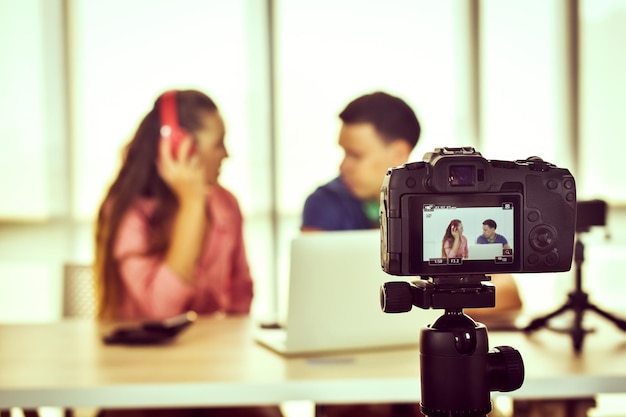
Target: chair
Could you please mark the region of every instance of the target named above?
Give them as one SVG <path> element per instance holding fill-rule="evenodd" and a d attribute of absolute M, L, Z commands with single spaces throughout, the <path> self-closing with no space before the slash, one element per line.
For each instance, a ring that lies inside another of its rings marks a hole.
<path fill-rule="evenodd" d="M 93 277 L 93 265 L 87 264 L 68 262 L 63 265 L 63 300 L 62 305 L 64 318 L 96 318 L 95 287 Z"/>
<path fill-rule="evenodd" d="M 63 266 L 63 285 L 62 316 L 65 318 L 83 318 L 94 319 L 96 315 L 95 286 L 93 276 L 93 265 L 73 262 L 66 262 Z M 63 409 L 64 417 L 74 417 L 74 412 L 70 409 Z M 26 417 L 36 417 L 34 416 L 25 416 Z"/>

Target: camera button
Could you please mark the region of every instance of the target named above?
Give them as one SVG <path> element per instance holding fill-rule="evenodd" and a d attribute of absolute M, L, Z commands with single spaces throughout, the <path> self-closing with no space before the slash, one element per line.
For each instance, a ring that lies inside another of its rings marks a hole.
<path fill-rule="evenodd" d="M 545 258 L 545 263 L 548 265 L 554 265 L 558 263 L 559 258 L 558 253 L 554 252 L 550 252 L 552 253 L 547 254 Z"/>
<path fill-rule="evenodd" d="M 539 261 L 539 256 L 535 254 L 532 254 L 528 256 L 527 260 L 528 264 L 529 264 L 533 265 L 538 263 Z"/>
<path fill-rule="evenodd" d="M 569 189 L 575 188 L 574 187 L 574 183 L 573 181 L 568 179 L 569 180 L 565 180 L 563 186 L 564 184 L 564 188 Z"/>
<path fill-rule="evenodd" d="M 552 179 L 548 181 L 547 184 L 548 189 L 553 190 L 557 188 L 558 186 L 558 182 L 555 180 Z"/>
<path fill-rule="evenodd" d="M 528 221 L 533 222 L 535 222 L 539 220 L 540 216 L 538 212 L 536 211 L 531 211 L 527 216 Z"/>

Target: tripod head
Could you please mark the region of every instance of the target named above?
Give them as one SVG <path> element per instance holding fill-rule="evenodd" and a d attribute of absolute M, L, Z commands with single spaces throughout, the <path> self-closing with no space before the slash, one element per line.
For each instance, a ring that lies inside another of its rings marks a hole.
<path fill-rule="evenodd" d="M 491 277 L 480 275 L 470 275 L 423 277 L 419 280 L 411 282 L 401 281 L 387 282 L 381 286 L 381 309 L 387 313 L 395 313 L 408 312 L 415 306 L 424 309 L 455 309 L 489 307 L 495 307 L 495 287 L 489 281 Z"/>
<path fill-rule="evenodd" d="M 423 328 L 420 334 L 420 350 L 421 404 L 422 412 L 428 416 L 456 416 L 475 417 L 486 416 L 491 410 L 490 391 L 509 392 L 521 387 L 524 377 L 523 361 L 518 351 L 511 347 L 501 345 L 489 351 L 486 325 L 473 320 L 463 312 L 463 308 L 495 307 L 495 288 L 489 281 L 489 276 L 479 275 L 423 277 L 415 282 L 396 281 L 384 283 L 381 287 L 380 296 L 381 308 L 388 313 L 408 312 L 415 306 L 424 309 L 433 308 L 446 310 L 433 324 Z"/>
<path fill-rule="evenodd" d="M 608 208 L 607 202 L 597 199 L 586 201 L 577 201 L 576 220 L 576 233 L 588 232 L 592 226 L 605 226 Z"/>
<path fill-rule="evenodd" d="M 581 239 L 581 234 L 585 233 L 590 231 L 591 227 L 596 226 L 605 226 L 608 208 L 607 202 L 595 198 L 594 200 L 582 201 L 577 201 L 576 226 L 574 261 L 576 268 L 577 280 L 576 284 L 578 289 L 582 285 L 580 281 L 581 279 L 581 266 L 584 261 L 584 245 Z M 608 231 L 604 237 L 608 238 Z"/>

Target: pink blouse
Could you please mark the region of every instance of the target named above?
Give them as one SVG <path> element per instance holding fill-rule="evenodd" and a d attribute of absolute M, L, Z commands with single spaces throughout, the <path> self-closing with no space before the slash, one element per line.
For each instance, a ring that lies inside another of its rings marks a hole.
<path fill-rule="evenodd" d="M 243 220 L 238 203 L 234 196 L 224 188 L 216 186 L 206 203 L 212 219 L 212 227 L 207 234 L 194 272 L 192 285 L 187 284 L 163 262 L 162 256 L 147 255 L 149 233 L 147 219 L 155 209 L 155 201 L 147 198 L 139 200 L 122 219 L 114 245 L 114 257 L 118 265 L 125 290 L 118 309 L 120 318 L 145 319 L 162 319 L 192 310 L 200 314 L 219 312 L 242 314 L 249 314 L 253 293 L 253 284 L 244 247 L 242 225 Z"/>
<path fill-rule="evenodd" d="M 455 251 L 452 250 L 453 240 L 448 240 L 444 242 L 444 251 L 447 258 L 468 258 L 468 242 L 466 236 L 461 236 L 461 241 L 459 246 L 457 250 Z"/>

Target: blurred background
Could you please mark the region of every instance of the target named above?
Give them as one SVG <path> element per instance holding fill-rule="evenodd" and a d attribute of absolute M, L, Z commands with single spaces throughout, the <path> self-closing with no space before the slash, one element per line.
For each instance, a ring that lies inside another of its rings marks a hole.
<path fill-rule="evenodd" d="M 160 92 L 170 88 L 199 88 L 214 98 L 226 119 L 229 156 L 222 171 L 222 182 L 238 197 L 245 215 L 246 241 L 256 286 L 253 314 L 264 320 L 280 315 L 288 263 L 289 239 L 298 232 L 301 209 L 308 193 L 337 174 L 342 153 L 337 144 L 340 111 L 353 98 L 379 89 L 403 97 L 417 112 L 424 132 L 412 158 L 420 161 L 424 153 L 440 146 L 473 146 L 489 159 L 516 160 L 535 155 L 570 170 L 576 178 L 579 199 L 603 198 L 610 204 L 607 228 L 588 234 L 585 286 L 602 307 L 621 306 L 620 293 L 626 286 L 623 276 L 626 221 L 626 183 L 623 179 L 626 132 L 623 111 L 626 107 L 626 57 L 620 44 L 626 36 L 626 0 L 241 0 L 0 0 L 0 321 L 47 321 L 61 317 L 62 272 L 65 262 L 92 262 L 94 217 L 105 191 L 117 172 L 123 147 Z M 573 283 L 569 272 L 560 276 L 520 276 L 526 298 L 545 310 L 562 303 Z"/>

